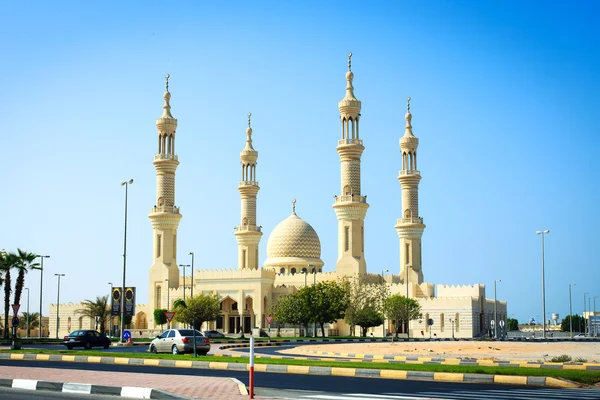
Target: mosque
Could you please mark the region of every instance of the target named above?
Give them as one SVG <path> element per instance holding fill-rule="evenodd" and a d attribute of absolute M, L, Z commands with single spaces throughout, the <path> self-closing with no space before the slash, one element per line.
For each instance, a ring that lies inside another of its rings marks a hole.
<path fill-rule="evenodd" d="M 369 205 L 361 189 L 361 155 L 365 148 L 360 133 L 361 101 L 355 98 L 350 54 L 348 58 L 345 95 L 338 103 L 342 131 L 336 149 L 340 157 L 341 181 L 333 206 L 338 222 L 338 256 L 334 272 L 323 272 L 320 240 L 313 227 L 296 214 L 294 200 L 291 214 L 273 229 L 267 243 L 267 258 L 260 267 L 258 248 L 263 234 L 257 219 L 257 196 L 260 188 L 256 179 L 258 152 L 253 145 L 250 113 L 248 117 L 245 146 L 240 154 L 241 168 L 238 188 L 241 200 L 241 217 L 234 233 L 238 248 L 238 269 L 193 270 L 189 276 L 181 275 L 177 260 L 177 231 L 182 215 L 175 205 L 175 174 L 179 163 L 175 148 L 177 121 L 171 113 L 168 74 L 162 116 L 157 119 L 157 153 L 154 157 L 157 187 L 155 200 L 149 216 L 153 231 L 153 261 L 149 271 L 148 304 L 137 304 L 131 328 L 136 335 L 153 335 L 162 328 L 153 320 L 153 310 L 172 307 L 174 301 L 194 293 L 219 294 L 221 314 L 215 321 L 206 323 L 204 329 L 214 329 L 228 334 L 249 333 L 255 328 L 267 328 L 266 318 L 278 297 L 295 292 L 304 285 L 325 281 L 336 281 L 359 274 L 376 275 L 368 273 L 364 249 L 364 222 Z M 493 324 L 495 311 L 500 325 L 506 326 L 507 302 L 486 298 L 485 284 L 451 286 L 424 282 L 422 261 L 422 235 L 426 227 L 418 209 L 418 190 L 421 174 L 417 167 L 417 152 L 419 140 L 412 132 L 410 102 L 408 97 L 405 132 L 400 139 L 401 169 L 398 176 L 402 193 L 402 213 L 395 226 L 399 237 L 400 251 L 399 273 L 384 276 L 391 294 L 399 293 L 416 299 L 422 307 L 423 318 L 409 323 L 409 337 L 469 338 L 488 333 Z M 76 314 L 81 304 L 60 304 L 60 327 L 56 329 L 56 304 L 50 305 L 50 333 L 59 332 L 59 338 L 76 329 L 94 329 L 95 321 Z M 328 335 L 349 335 L 349 327 L 343 320 L 327 326 Z M 379 337 L 383 331 L 393 332 L 389 320 L 382 326 L 370 329 L 368 333 Z M 299 333 L 291 329 L 290 335 Z"/>

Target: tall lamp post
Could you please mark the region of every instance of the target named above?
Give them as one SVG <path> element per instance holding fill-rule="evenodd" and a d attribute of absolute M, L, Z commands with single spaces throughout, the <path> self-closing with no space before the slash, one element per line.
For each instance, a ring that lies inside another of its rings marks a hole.
<path fill-rule="evenodd" d="M 57 304 L 56 323 L 56 337 L 58 340 L 59 336 L 59 317 L 60 297 L 60 278 L 66 274 L 53 274 L 58 277 L 58 283 L 57 300 Z"/>
<path fill-rule="evenodd" d="M 385 291 L 385 278 L 384 274 L 387 272 L 389 272 L 389 270 L 382 270 L 382 298 L 384 297 Z M 384 315 L 382 327 L 382 338 L 384 339 L 386 338 L 385 325 L 385 315 Z"/>
<path fill-rule="evenodd" d="M 590 292 L 585 292 L 584 295 L 584 304 L 583 321 L 583 332 L 585 335 L 587 331 L 586 318 L 585 320 L 586 310 L 586 297 L 589 293 Z"/>
<path fill-rule="evenodd" d="M 497 311 L 497 307 L 496 284 L 502 280 L 494 280 L 494 336 L 497 341 L 498 337 L 498 328 Z"/>
<path fill-rule="evenodd" d="M 40 270 L 40 289 L 39 310 L 39 333 L 38 337 L 41 338 L 42 336 L 43 327 L 42 320 L 42 305 L 43 273 L 43 268 L 44 258 L 50 258 L 50 256 L 48 255 L 38 255 L 36 256 L 41 258 L 41 264 L 39 268 Z"/>
<path fill-rule="evenodd" d="M 190 267 L 190 265 L 179 264 L 179 266 L 183 268 L 183 298 L 184 302 L 186 298 L 185 291 L 186 293 L 186 276 L 185 269 L 188 267 Z"/>
<path fill-rule="evenodd" d="M 110 320 L 109 337 L 111 337 L 113 332 L 113 325 L 112 306 L 112 298 L 113 288 L 113 284 L 112 282 L 108 282 L 108 283 L 110 286 L 109 298 L 110 302 Z"/>
<path fill-rule="evenodd" d="M 194 254 L 195 253 L 191 252 L 188 254 L 191 255 L 191 289 L 191 297 L 193 297 L 194 283 Z"/>
<path fill-rule="evenodd" d="M 316 269 L 314 265 L 308 263 L 307 268 L 311 269 L 312 267 L 313 279 L 314 277 L 313 284 L 314 285 L 316 285 Z M 314 326 L 314 337 L 317 337 L 317 330 L 316 325 L 316 321 L 315 319 Z M 314 311 L 314 305 L 313 307 L 313 313 Z"/>
<path fill-rule="evenodd" d="M 164 280 L 167 284 L 167 288 L 166 286 L 167 292 L 167 311 L 169 311 L 170 307 L 170 297 L 169 284 L 169 280 L 168 278 Z M 168 329 L 170 329 L 170 321 L 168 321 Z"/>
<path fill-rule="evenodd" d="M 575 284 L 569 284 L 569 310 L 570 330 L 570 335 L 571 339 L 573 337 L 572 318 L 573 318 L 572 313 L 572 291 L 571 287 L 577 285 Z"/>
<path fill-rule="evenodd" d="M 543 311 L 542 315 L 543 321 L 543 339 L 546 340 L 546 324 L 545 301 L 545 271 L 544 264 L 545 260 L 544 253 L 544 236 L 550 233 L 548 229 L 543 231 L 536 231 L 536 234 L 541 235 L 542 239 L 542 305 Z"/>
<path fill-rule="evenodd" d="M 30 295 L 29 297 L 30 291 L 30 289 L 28 288 L 24 288 L 27 292 L 27 310 L 26 329 L 26 337 L 29 338 L 29 328 L 30 318 L 29 303 Z"/>
<path fill-rule="evenodd" d="M 594 296 L 594 312 L 593 310 L 594 314 L 593 313 L 594 321 L 594 336 L 597 337 L 598 335 L 598 325 L 596 319 L 596 298 L 598 298 L 598 296 Z"/>
<path fill-rule="evenodd" d="M 449 318 L 450 324 L 451 322 L 452 332 L 452 337 L 453 341 L 455 339 L 454 336 L 454 325 L 456 320 L 455 318 L 453 319 L 454 318 Z"/>
<path fill-rule="evenodd" d="M 408 270 L 413 268 L 409 265 L 406 265 L 405 270 L 406 268 L 406 277 L 405 281 L 406 289 L 406 294 L 407 300 L 409 297 L 409 277 Z M 410 319 L 408 319 L 407 322 L 407 337 L 410 338 Z"/>
<path fill-rule="evenodd" d="M 127 242 L 127 215 L 128 193 L 128 186 L 133 183 L 133 179 L 120 182 L 121 186 L 125 186 L 125 201 L 124 224 L 124 240 L 123 263 L 123 280 L 121 298 L 121 317 L 120 332 L 121 340 L 124 340 L 123 335 L 125 327 L 125 299 L 126 277 L 126 264 Z"/>

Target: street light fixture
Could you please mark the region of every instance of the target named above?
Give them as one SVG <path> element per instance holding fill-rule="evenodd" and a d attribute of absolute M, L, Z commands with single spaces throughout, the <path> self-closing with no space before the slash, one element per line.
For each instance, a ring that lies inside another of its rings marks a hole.
<path fill-rule="evenodd" d="M 382 270 L 382 301 L 385 294 L 385 278 L 384 274 L 387 272 L 389 272 L 389 270 Z M 385 314 L 383 315 L 382 332 L 382 338 L 384 339 L 386 338 L 385 325 Z"/>
<path fill-rule="evenodd" d="M 27 310 L 26 329 L 26 337 L 29 338 L 29 326 L 30 318 L 29 303 L 30 295 L 29 297 L 30 291 L 30 289 L 28 288 L 24 288 L 27 292 Z"/>
<path fill-rule="evenodd" d="M 544 256 L 544 236 L 550 233 L 548 229 L 543 231 L 536 231 L 536 234 L 541 235 L 542 239 L 542 304 L 543 308 L 542 312 L 543 318 L 543 339 L 546 340 L 546 324 L 545 301 L 545 274 L 544 261 L 545 263 Z"/>
<path fill-rule="evenodd" d="M 497 311 L 497 307 L 496 284 L 502 280 L 494 280 L 494 336 L 497 341 L 498 337 L 498 328 Z"/>
<path fill-rule="evenodd" d="M 113 288 L 113 284 L 112 282 L 108 282 L 108 283 L 110 286 L 110 292 L 109 296 L 110 304 L 110 319 L 109 336 L 110 338 L 113 334 L 113 320 L 112 309 L 113 311 L 112 304 Z"/>
<path fill-rule="evenodd" d="M 576 284 L 569 284 L 569 310 L 570 330 L 570 335 L 571 339 L 573 336 L 572 319 L 573 319 L 572 310 L 572 291 L 571 287 L 574 286 L 576 286 Z"/>
<path fill-rule="evenodd" d="M 191 252 L 188 254 L 191 255 L 191 293 L 191 297 L 193 297 L 194 283 L 194 254 L 195 253 Z"/>
<path fill-rule="evenodd" d="M 186 298 L 185 294 L 186 288 L 186 277 L 185 270 L 186 268 L 191 266 L 192 265 L 179 264 L 179 266 L 183 268 L 183 298 L 184 302 Z"/>
<path fill-rule="evenodd" d="M 125 201 L 124 224 L 124 240 L 123 263 L 123 280 L 121 298 L 121 317 L 120 332 L 121 340 L 124 340 L 123 335 L 125 327 L 125 305 L 126 271 L 126 264 L 127 242 L 127 215 L 128 193 L 128 186 L 134 182 L 132 179 L 120 182 L 121 186 L 125 186 Z"/>
<path fill-rule="evenodd" d="M 50 256 L 48 255 L 38 255 L 36 256 L 41 258 L 41 264 L 39 268 L 40 270 L 40 284 L 39 315 L 39 333 L 38 337 L 41 338 L 42 336 L 43 327 L 42 320 L 42 292 L 43 284 L 42 286 L 43 280 L 43 268 L 44 258 L 50 258 Z"/>
<path fill-rule="evenodd" d="M 66 274 L 53 274 L 58 277 L 58 283 L 57 300 L 57 304 L 56 323 L 56 337 L 58 340 L 59 336 L 59 317 L 60 297 L 60 278 Z"/>

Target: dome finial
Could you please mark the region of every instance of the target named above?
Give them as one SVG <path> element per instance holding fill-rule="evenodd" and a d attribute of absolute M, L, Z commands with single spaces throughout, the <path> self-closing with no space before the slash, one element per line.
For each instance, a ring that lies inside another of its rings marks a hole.
<path fill-rule="evenodd" d="M 169 89 L 169 82 L 170 74 L 168 74 L 165 76 L 166 80 L 166 90 L 168 93 Z"/>
<path fill-rule="evenodd" d="M 410 106 L 411 96 L 407 97 L 407 112 L 405 115 L 406 124 L 405 127 L 405 132 L 404 137 L 414 136 L 412 132 L 412 127 L 411 123 L 412 115 L 410 111 Z"/>
<path fill-rule="evenodd" d="M 296 201 L 295 197 L 292 201 L 292 213 L 295 214 L 296 214 L 295 211 L 296 205 Z"/>
<path fill-rule="evenodd" d="M 407 113 L 410 113 L 410 103 L 411 99 L 410 95 L 407 99 Z"/>
<path fill-rule="evenodd" d="M 348 55 L 348 71 L 351 71 L 351 61 L 352 53 L 351 51 Z"/>
<path fill-rule="evenodd" d="M 165 100 L 165 104 L 163 107 L 163 111 L 162 118 L 173 118 L 173 117 L 170 111 L 171 107 L 170 105 L 170 101 L 171 95 L 169 91 L 169 83 L 168 81 L 170 77 L 170 73 L 165 76 L 166 80 L 166 90 L 163 96 L 164 100 Z"/>
<path fill-rule="evenodd" d="M 252 138 L 251 138 L 253 130 L 252 131 L 251 124 L 251 118 L 252 114 L 250 111 L 248 114 L 248 126 L 246 130 L 247 136 L 246 142 L 246 146 L 245 150 L 253 150 L 252 143 Z"/>
<path fill-rule="evenodd" d="M 250 128 L 251 122 L 251 118 L 252 114 L 250 111 L 248 114 L 248 128 Z"/>

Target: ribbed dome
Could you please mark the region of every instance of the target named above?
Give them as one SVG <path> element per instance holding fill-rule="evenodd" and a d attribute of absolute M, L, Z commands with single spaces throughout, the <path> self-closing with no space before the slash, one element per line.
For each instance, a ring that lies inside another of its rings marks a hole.
<path fill-rule="evenodd" d="M 320 258 L 321 252 L 321 247 L 319 238 L 312 226 L 300 218 L 293 212 L 289 217 L 284 220 L 275 227 L 270 236 L 267 245 L 267 259 L 264 266 L 288 265 L 295 264 L 301 265 L 309 263 L 322 266 L 323 264 Z"/>

